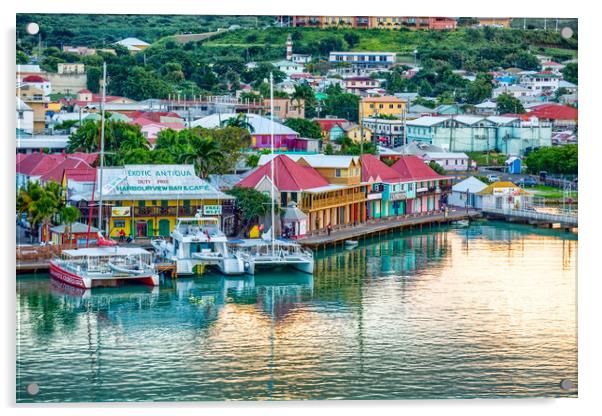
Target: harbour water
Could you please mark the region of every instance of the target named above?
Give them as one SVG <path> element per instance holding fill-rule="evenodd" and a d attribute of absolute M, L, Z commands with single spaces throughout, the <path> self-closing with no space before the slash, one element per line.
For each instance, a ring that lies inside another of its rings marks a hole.
<path fill-rule="evenodd" d="M 53 282 L 47 275 L 17 277 L 17 402 L 363 399 L 415 399 L 529 397 L 577 397 L 577 388 L 567 391 L 560 389 L 560 380 L 568 378 L 577 384 L 576 266 L 578 241 L 575 234 L 526 226 L 489 222 L 462 228 L 436 228 L 423 232 L 406 232 L 361 242 L 358 248 L 317 252 L 315 276 L 288 272 L 236 278 L 214 275 L 165 281 L 158 287 L 131 286 L 85 292 Z M 30 382 L 39 385 L 39 394 L 31 396 L 25 389 Z"/>

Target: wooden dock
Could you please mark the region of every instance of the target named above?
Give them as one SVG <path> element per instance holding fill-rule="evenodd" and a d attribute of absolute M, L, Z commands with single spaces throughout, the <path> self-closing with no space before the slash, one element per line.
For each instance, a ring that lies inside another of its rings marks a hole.
<path fill-rule="evenodd" d="M 17 261 L 16 264 L 16 274 L 22 274 L 45 273 L 49 272 L 49 259 L 41 259 L 33 261 L 31 260 Z M 171 262 L 164 263 L 156 263 L 157 271 L 160 273 L 165 273 L 171 276 L 176 276 L 176 267 L 175 263 Z"/>
<path fill-rule="evenodd" d="M 481 212 L 474 210 L 457 210 L 450 211 L 446 214 L 442 213 L 423 215 L 418 214 L 380 219 L 373 222 L 362 223 L 355 226 L 336 230 L 333 230 L 330 236 L 325 232 L 297 240 L 300 244 L 313 250 L 321 249 L 331 246 L 342 245 L 346 240 L 355 239 L 362 239 L 397 231 L 406 228 L 413 228 L 441 224 L 446 224 L 455 221 L 481 217 Z"/>

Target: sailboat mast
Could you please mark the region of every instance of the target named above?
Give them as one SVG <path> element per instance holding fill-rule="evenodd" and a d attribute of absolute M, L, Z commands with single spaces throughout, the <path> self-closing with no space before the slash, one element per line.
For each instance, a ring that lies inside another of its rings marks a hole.
<path fill-rule="evenodd" d="M 275 233 L 274 228 L 275 224 L 274 201 L 274 180 L 275 182 L 274 169 L 275 158 L 274 151 L 274 127 L 273 114 L 274 110 L 273 99 L 273 74 L 274 73 L 270 72 L 270 131 L 271 153 L 272 157 L 271 164 L 271 232 L 272 256 L 274 252 L 274 243 Z"/>
<path fill-rule="evenodd" d="M 102 90 L 101 113 L 101 129 L 100 152 L 100 169 L 99 192 L 99 229 L 101 233 L 104 231 L 102 210 L 103 200 L 103 179 L 104 157 L 104 150 L 105 128 L 105 112 L 106 90 L 106 62 L 103 62 L 103 75 Z"/>

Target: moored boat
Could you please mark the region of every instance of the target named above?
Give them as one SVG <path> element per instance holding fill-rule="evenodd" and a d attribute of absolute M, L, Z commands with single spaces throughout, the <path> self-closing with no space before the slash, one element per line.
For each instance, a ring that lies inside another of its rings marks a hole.
<path fill-rule="evenodd" d="M 52 277 L 64 283 L 84 289 L 102 286 L 114 286 L 127 281 L 134 281 L 154 286 L 159 285 L 159 277 L 154 266 L 152 253 L 138 247 L 100 247 L 64 250 L 59 258 L 50 260 L 50 273 Z"/>

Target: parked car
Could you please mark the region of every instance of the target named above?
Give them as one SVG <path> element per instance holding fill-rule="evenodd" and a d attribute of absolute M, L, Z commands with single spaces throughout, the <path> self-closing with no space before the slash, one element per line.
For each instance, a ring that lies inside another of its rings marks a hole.
<path fill-rule="evenodd" d="M 487 180 L 490 182 L 495 182 L 500 181 L 500 179 L 498 175 L 491 174 L 487 176 Z"/>
<path fill-rule="evenodd" d="M 538 182 L 533 178 L 531 177 L 523 177 L 518 181 L 518 185 L 524 187 L 531 187 L 536 186 Z"/>

